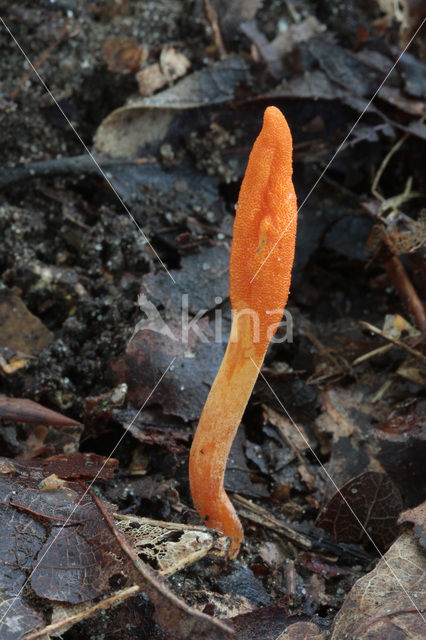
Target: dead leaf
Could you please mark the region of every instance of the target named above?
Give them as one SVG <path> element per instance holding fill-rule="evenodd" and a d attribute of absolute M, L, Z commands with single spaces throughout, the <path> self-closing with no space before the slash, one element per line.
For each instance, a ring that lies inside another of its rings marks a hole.
<path fill-rule="evenodd" d="M 84 489 L 80 483 L 71 481 L 51 492 L 40 491 L 40 481 L 44 476 L 36 473 L 30 466 L 19 465 L 19 475 L 2 475 L 0 479 L 0 497 L 6 520 L 5 524 L 6 530 L 10 531 L 9 524 L 17 513 L 28 519 L 30 523 L 40 521 L 42 534 L 22 533 L 22 526 L 15 530 L 15 535 L 2 536 L 15 546 L 23 543 L 36 545 L 25 557 L 26 566 L 31 570 L 37 565 L 31 577 L 31 586 L 39 597 L 72 603 L 87 601 L 104 593 L 110 589 L 109 578 L 113 575 L 121 572 L 124 565 L 119 559 L 119 549 L 107 531 L 97 508 L 89 497 L 83 497 Z M 17 570 L 22 572 L 24 568 L 17 560 Z M 46 533 L 46 528 L 50 524 L 50 533 Z M 61 528 L 66 521 L 66 528 Z M 37 515 L 37 521 L 32 519 Z"/>
<path fill-rule="evenodd" d="M 271 43 L 271 45 L 275 50 L 277 56 L 281 57 L 287 54 L 296 46 L 309 40 L 314 36 L 325 30 L 325 26 L 320 23 L 314 15 L 310 15 L 298 23 L 289 25 L 283 32 L 279 33 Z"/>
<path fill-rule="evenodd" d="M 402 500 L 398 490 L 386 474 L 368 471 L 354 478 L 344 485 L 331 499 L 324 508 L 317 520 L 317 526 L 332 532 L 336 541 L 351 542 L 359 542 L 366 539 L 365 529 L 378 547 L 386 548 L 394 539 L 397 532 L 396 525 L 397 519 L 402 509 Z"/>
<path fill-rule="evenodd" d="M 37 355 L 49 344 L 54 341 L 54 336 L 37 317 L 32 314 L 27 308 L 20 297 L 7 291 L 0 294 L 0 349 L 5 353 L 6 357 L 11 356 L 16 352 L 21 352 L 26 360 L 31 355 Z"/>
<path fill-rule="evenodd" d="M 290 441 L 297 451 L 303 452 L 312 446 L 302 426 L 298 424 L 298 429 L 296 429 L 289 419 L 285 416 L 279 413 L 273 409 L 264 405 L 264 419 L 269 421 L 273 425 L 275 426 L 284 439 L 287 444 Z"/>
<path fill-rule="evenodd" d="M 426 502 L 423 503 L 412 509 L 407 510 L 402 513 L 401 514 L 398 520 L 398 524 L 408 523 L 413 524 L 413 534 L 421 546 L 426 550 Z"/>
<path fill-rule="evenodd" d="M 275 640 L 325 640 L 325 634 L 320 630 L 318 626 L 313 623 L 309 622 L 299 622 L 292 624 L 281 634 Z"/>
<path fill-rule="evenodd" d="M 349 87 L 351 93 L 360 96 L 371 96 L 383 80 L 383 71 L 379 70 L 363 61 L 351 52 L 336 44 L 329 42 L 323 38 L 316 37 L 310 39 L 306 46 L 310 53 L 317 61 L 320 67 L 330 79 L 341 87 L 346 89 Z"/>
<path fill-rule="evenodd" d="M 0 605 L 0 632 L 2 640 L 21 640 L 24 635 L 43 625 L 43 616 L 41 612 L 37 612 L 24 601 L 22 597 L 14 599 L 1 598 Z"/>
<path fill-rule="evenodd" d="M 111 590 L 111 580 L 119 578 L 121 583 L 130 575 L 139 583 L 154 605 L 154 616 L 157 623 L 179 640 L 185 640 L 195 633 L 197 638 L 223 640 L 230 635 L 226 626 L 192 610 L 175 596 L 147 565 L 142 563 L 115 528 L 109 506 L 102 503 L 92 491 L 86 493 L 83 483 L 71 481 L 51 492 L 39 492 L 39 484 L 44 475 L 29 466 L 18 466 L 2 464 L 3 472 L 0 476 L 0 518 L 4 519 L 2 531 L 7 527 L 8 535 L 0 535 L 0 552 L 3 556 L 0 565 L 0 589 L 12 598 L 25 582 L 29 572 L 33 569 L 30 580 L 31 587 L 39 597 L 72 604 L 86 602 Z M 15 618 L 15 631 L 18 626 L 19 634 L 6 637 L 19 639 L 27 628 L 32 615 L 31 610 L 25 610 L 22 621 Z M 5 637 L 11 617 L 8 622 L 1 620 L 1 638 Z M 38 628 L 43 620 L 34 615 Z M 17 600 L 17 611 L 21 605 Z"/>
<path fill-rule="evenodd" d="M 104 60 L 107 65 L 109 71 L 124 74 L 128 74 L 137 71 L 142 63 L 148 58 L 149 52 L 147 47 L 138 43 L 135 39 L 124 36 L 118 36 L 109 38 L 104 42 L 103 53 Z"/>
<path fill-rule="evenodd" d="M 379 562 L 375 569 L 355 583 L 335 619 L 332 628 L 331 640 L 341 640 L 346 637 L 355 640 L 424 640 L 426 631 L 426 621 L 423 613 L 426 607 L 426 595 L 424 577 L 426 570 L 425 558 L 411 534 L 406 533 L 397 540 Z"/>
<path fill-rule="evenodd" d="M 125 157 L 130 158 L 136 156 L 141 148 L 156 141 L 163 139 L 175 115 L 177 110 L 219 104 L 233 98 L 239 83 L 248 82 L 248 66 L 241 57 L 234 55 L 218 62 L 205 69 L 188 75 L 170 88 L 142 101 L 138 101 L 113 111 L 100 125 L 95 135 L 95 145 L 98 152 L 116 157 Z"/>
<path fill-rule="evenodd" d="M 154 567 L 164 576 L 169 576 L 196 562 L 205 556 L 211 549 L 218 534 L 203 527 L 184 525 L 151 520 L 134 516 L 115 514 L 115 522 L 119 531 L 133 540 L 133 545 L 140 558 Z"/>
<path fill-rule="evenodd" d="M 0 418 L 14 421 L 15 422 L 24 422 L 45 425 L 68 426 L 72 427 L 81 425 L 78 421 L 58 413 L 39 404 L 29 399 L 21 398 L 12 398 L 0 395 Z"/>
<path fill-rule="evenodd" d="M 212 247 L 205 248 L 202 253 L 192 254 L 181 259 L 181 268 L 169 270 L 175 281 L 174 283 L 164 271 L 144 276 L 142 283 L 142 291 L 146 296 L 157 308 L 162 307 L 161 315 L 164 320 L 173 319 L 181 322 L 183 308 L 185 301 L 184 295 L 187 294 L 187 306 L 190 315 L 195 316 L 201 311 L 205 312 L 213 309 L 229 296 L 229 262 L 230 250 L 226 244 L 218 244 Z"/>
<path fill-rule="evenodd" d="M 28 463 L 22 464 L 18 460 L 14 460 L 15 467 L 20 471 L 21 469 L 25 470 L 29 468 L 33 471 L 49 474 L 53 473 L 60 478 L 65 479 L 88 479 L 97 478 L 105 480 L 113 478 L 118 467 L 118 461 L 113 458 L 108 458 L 92 453 L 75 452 L 70 454 L 60 454 L 44 458 L 34 459 Z"/>
<path fill-rule="evenodd" d="M 168 329 L 177 337 L 173 338 L 155 331 L 147 330 L 139 331 L 127 347 L 125 356 L 112 360 L 109 366 L 109 375 L 115 385 L 125 381 L 128 386 L 128 397 L 133 406 L 140 407 L 147 401 L 147 406 L 160 405 L 164 413 L 180 417 L 186 421 L 199 419 L 209 388 L 215 377 L 223 356 L 223 345 L 213 341 L 207 323 L 199 322 L 198 326 L 211 340 L 204 342 L 191 330 L 187 345 L 180 338 L 180 327 L 173 322 L 168 322 Z M 156 390 L 155 394 L 151 395 L 153 381 L 158 381 L 169 365 L 171 367 Z M 175 361 L 171 364 L 174 357 Z"/>
<path fill-rule="evenodd" d="M 225 488 L 230 491 L 242 494 L 251 498 L 264 498 L 270 496 L 267 486 L 261 482 L 254 482 L 251 477 L 249 468 L 246 461 L 246 456 L 244 452 L 244 446 L 246 443 L 246 438 L 243 429 L 239 428 L 232 444 L 225 476 Z"/>
<path fill-rule="evenodd" d="M 291 625 L 298 622 L 308 622 L 310 617 L 303 613 L 291 615 L 288 612 L 284 602 L 280 607 L 279 601 L 278 604 L 266 607 L 261 607 L 254 611 L 236 616 L 232 620 L 236 635 L 236 640 L 276 640 L 279 635 Z"/>
<path fill-rule="evenodd" d="M 139 93 L 143 96 L 150 96 L 157 91 L 162 88 L 167 84 L 167 78 L 163 72 L 158 61 L 141 69 L 135 76 L 138 84 Z"/>
<path fill-rule="evenodd" d="M 316 423 L 320 433 L 326 431 L 332 433 L 333 446 L 332 455 L 330 461 L 326 466 L 331 476 L 339 487 L 362 473 L 367 469 L 380 471 L 381 467 L 373 457 L 370 450 L 363 445 L 363 436 L 373 425 L 374 417 L 369 396 L 369 390 L 364 387 L 354 385 L 349 388 L 336 388 L 322 394 L 321 401 L 323 412 L 317 419 Z M 330 493 L 334 493 L 335 488 L 329 483 L 326 490 Z"/>
<path fill-rule="evenodd" d="M 260 0 L 212 0 L 212 4 L 216 12 L 226 40 L 231 40 L 238 34 L 241 24 L 254 19 L 260 4 Z"/>

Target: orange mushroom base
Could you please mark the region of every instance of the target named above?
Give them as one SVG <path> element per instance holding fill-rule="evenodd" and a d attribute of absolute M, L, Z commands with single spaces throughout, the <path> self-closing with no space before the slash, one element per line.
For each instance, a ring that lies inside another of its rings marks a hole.
<path fill-rule="evenodd" d="M 292 142 L 290 130 L 282 113 L 276 107 L 267 107 L 262 129 L 254 144 L 240 191 L 233 233 L 230 264 L 230 294 L 233 313 L 233 320 L 230 339 L 220 368 L 210 391 L 195 434 L 190 453 L 189 470 L 191 493 L 197 511 L 207 526 L 217 529 L 232 539 L 228 555 L 233 559 L 238 554 L 243 537 L 243 529 L 237 514 L 224 489 L 223 483 L 226 465 L 231 446 L 264 359 L 270 341 L 280 323 L 288 296 L 294 255 L 297 220 L 297 203 L 292 180 Z"/>

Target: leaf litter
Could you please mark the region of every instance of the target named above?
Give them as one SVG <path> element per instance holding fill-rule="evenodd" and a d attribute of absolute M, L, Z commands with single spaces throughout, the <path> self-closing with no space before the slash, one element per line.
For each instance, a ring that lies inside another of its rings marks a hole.
<path fill-rule="evenodd" d="M 0 256 L 0 377 L 3 405 L 1 420 L 2 533 L 2 615 L 13 602 L 14 615 L 3 619 L 2 638 L 62 636 L 68 640 L 109 636 L 147 638 L 232 637 L 215 619 L 231 620 L 235 638 L 322 638 L 331 630 L 331 637 L 424 637 L 419 579 L 423 567 L 425 411 L 424 386 L 424 171 L 424 53 L 417 37 L 346 141 L 352 126 L 420 23 L 414 9 L 383 2 L 363 8 L 352 2 L 329 9 L 304 3 L 206 2 L 191 5 L 163 0 L 157 3 L 105 3 L 64 9 L 60 4 L 9 6 L 5 18 L 82 136 L 94 148 L 113 185 L 152 244 L 154 254 L 107 185 L 81 158 L 82 150 L 60 112 L 49 101 L 4 31 L 0 122 L 6 133 L 1 151 Z M 293 341 L 273 345 L 245 415 L 228 470 L 227 485 L 245 522 L 246 543 L 238 563 L 225 565 L 226 541 L 200 544 L 206 534 L 192 510 L 187 481 L 187 460 L 192 434 L 223 352 L 230 324 L 227 269 L 234 206 L 242 173 L 266 104 L 281 106 L 291 124 L 295 145 L 295 184 L 302 210 L 290 306 L 294 318 Z M 148 311 L 154 307 L 169 330 L 182 333 L 181 294 L 188 293 L 188 320 L 205 310 L 186 351 L 171 335 L 160 334 Z M 173 552 L 179 555 L 165 585 L 160 576 Z M 177 361 L 151 398 L 150 391 L 174 356 Z M 359 520 L 386 555 L 382 560 L 363 533 Z M 55 543 L 53 535 L 76 506 L 70 521 Z M 25 581 L 50 542 L 54 543 L 29 581 Z M 85 484 L 97 479 L 96 492 L 83 496 Z M 293 439 L 294 426 L 268 383 L 301 430 Z M 140 534 L 119 530 L 120 519 Z M 322 462 L 340 490 L 340 494 L 318 463 Z M 178 285 L 160 268 L 159 255 Z M 341 150 L 322 177 L 328 162 L 342 143 Z M 122 436 L 111 463 L 105 460 Z M 84 563 L 73 565 L 77 550 Z M 144 539 L 150 526 L 155 538 Z"/>

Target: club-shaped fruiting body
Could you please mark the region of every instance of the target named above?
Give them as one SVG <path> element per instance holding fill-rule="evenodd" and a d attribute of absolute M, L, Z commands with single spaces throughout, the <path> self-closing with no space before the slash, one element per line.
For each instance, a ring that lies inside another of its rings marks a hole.
<path fill-rule="evenodd" d="M 243 529 L 237 514 L 224 489 L 223 483 L 226 464 L 234 437 L 261 367 L 270 341 L 280 323 L 288 297 L 294 256 L 297 219 L 297 202 L 292 180 L 292 139 L 288 125 L 282 113 L 276 107 L 268 107 L 265 112 L 262 130 L 254 144 L 240 191 L 233 231 L 230 264 L 230 293 L 233 315 L 230 339 L 222 363 L 207 399 L 195 434 L 190 454 L 189 470 L 191 493 L 197 511 L 207 526 L 217 529 L 231 538 L 230 557 L 237 556 L 243 537 Z"/>

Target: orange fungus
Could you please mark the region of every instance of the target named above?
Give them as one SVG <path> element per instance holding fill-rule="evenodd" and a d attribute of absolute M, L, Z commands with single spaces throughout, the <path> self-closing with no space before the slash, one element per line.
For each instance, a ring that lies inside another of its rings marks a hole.
<path fill-rule="evenodd" d="M 231 538 L 230 556 L 235 557 L 238 553 L 243 537 L 242 525 L 223 487 L 225 468 L 232 443 L 265 356 L 268 345 L 282 318 L 289 291 L 294 254 L 297 219 L 297 202 L 292 180 L 292 138 L 287 122 L 279 109 L 269 106 L 265 111 L 262 129 L 254 144 L 240 191 L 233 231 L 230 264 L 230 295 L 233 313 L 231 334 L 225 355 L 204 407 L 191 447 L 189 468 L 191 492 L 197 511 L 207 526 L 217 529 Z"/>

